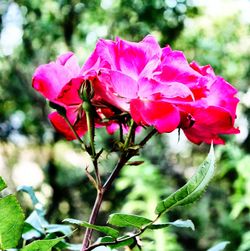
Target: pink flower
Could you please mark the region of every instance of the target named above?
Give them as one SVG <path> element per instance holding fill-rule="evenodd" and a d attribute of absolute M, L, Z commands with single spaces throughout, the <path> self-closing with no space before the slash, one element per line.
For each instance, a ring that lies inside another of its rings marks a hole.
<path fill-rule="evenodd" d="M 204 142 L 209 143 L 213 140 L 215 144 L 220 144 L 224 142 L 220 137 L 221 134 L 234 134 L 240 132 L 234 126 L 236 107 L 239 100 L 234 96 L 238 91 L 222 78 L 215 75 L 212 68 L 208 66 L 201 67 L 193 61 L 190 65 L 181 51 L 174 51 L 168 46 L 162 49 L 152 36 L 147 36 L 140 43 L 129 42 L 119 38 L 115 41 L 100 39 L 94 51 L 81 70 L 81 75 L 85 76 L 87 74 L 95 75 L 97 79 L 93 83 L 96 96 L 102 101 L 130 114 L 137 124 L 145 126 L 152 126 L 156 128 L 159 133 L 169 132 L 181 127 L 189 140 L 197 144 Z"/>
<path fill-rule="evenodd" d="M 80 137 L 85 134 L 87 130 L 86 115 L 82 108 L 82 104 L 83 102 L 79 95 L 80 88 L 84 82 L 87 79 L 94 83 L 96 80 L 96 71 L 90 71 L 86 74 L 81 74 L 79 65 L 75 56 L 71 51 L 67 53 L 59 56 L 55 62 L 51 62 L 47 64 L 42 65 L 37 68 L 33 76 L 32 84 L 34 88 L 50 101 L 64 108 L 66 112 L 66 117 L 77 133 Z M 120 127 L 114 121 L 102 122 L 102 119 L 113 116 L 114 112 L 104 105 L 99 103 L 101 98 L 97 94 L 93 100 L 96 106 L 95 123 L 95 127 L 107 126 L 107 131 L 111 134 L 115 132 L 114 128 Z M 75 134 L 74 134 L 63 116 L 56 111 L 49 114 L 49 118 L 56 130 L 65 136 L 67 140 L 72 140 L 76 139 Z"/>
<path fill-rule="evenodd" d="M 58 57 L 56 61 L 51 63 L 42 65 L 37 68 L 33 76 L 32 84 L 35 89 L 39 92 L 46 98 L 51 101 L 65 108 L 66 110 L 66 115 L 68 119 L 75 129 L 80 136 L 84 134 L 87 131 L 85 114 L 81 113 L 81 118 L 79 118 L 79 113 L 81 106 L 82 101 L 77 93 L 77 91 L 84 80 L 80 75 L 80 68 L 78 64 L 77 60 L 75 56 L 71 51 L 65 54 Z M 69 140 L 75 139 L 75 136 L 67 124 L 64 118 L 57 112 L 53 112 L 49 114 L 49 118 L 54 127 L 61 133 Z"/>

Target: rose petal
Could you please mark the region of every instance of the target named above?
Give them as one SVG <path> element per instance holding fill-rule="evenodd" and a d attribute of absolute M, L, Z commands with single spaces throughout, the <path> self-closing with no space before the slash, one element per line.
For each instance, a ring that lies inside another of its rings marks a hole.
<path fill-rule="evenodd" d="M 233 127 L 233 119 L 228 111 L 220 107 L 211 106 L 205 109 L 196 109 L 192 115 L 195 120 L 194 125 L 190 128 L 183 130 L 188 139 L 194 143 L 199 144 L 202 142 L 209 143 L 213 140 L 215 144 L 223 144 L 224 140 L 220 139 L 219 135 L 224 134 L 232 134 L 239 133 L 238 129 Z"/>
<path fill-rule="evenodd" d="M 174 131 L 178 126 L 180 122 L 180 115 L 178 110 L 175 106 L 168 103 L 163 102 L 159 101 L 144 101 L 137 99 L 131 101 L 130 107 L 131 111 L 131 115 L 137 124 L 153 126 L 161 133 Z"/>
<path fill-rule="evenodd" d="M 60 65 L 65 66 L 65 68 L 71 72 L 72 76 L 76 76 L 80 73 L 80 69 L 77 58 L 76 57 L 73 52 L 68 52 L 64 54 L 59 56 L 56 61 L 57 64 L 62 64 Z"/>
<path fill-rule="evenodd" d="M 74 134 L 68 125 L 63 117 L 56 112 L 54 112 L 50 114 L 48 116 L 52 124 L 58 132 L 64 135 L 67 140 L 75 140 L 76 138 Z M 74 126 L 75 129 L 80 138 L 82 136 L 86 133 L 87 130 L 86 119 L 84 115 Z M 75 120 L 75 119 L 71 117 L 70 120 Z"/>
<path fill-rule="evenodd" d="M 50 100 L 52 100 L 56 98 L 60 92 L 64 85 L 70 81 L 72 76 L 71 75 L 64 67 L 53 62 L 48 64 L 42 65 L 37 68 L 33 77 L 32 84 L 33 88 L 34 88 L 38 91 L 45 97 Z"/>
<path fill-rule="evenodd" d="M 214 73 L 213 68 L 209 65 L 204 66 L 200 66 L 197 62 L 193 61 L 190 63 L 190 67 L 201 74 L 201 75 L 206 76 L 210 76 L 208 77 L 212 78 L 216 77 Z"/>
<path fill-rule="evenodd" d="M 151 36 L 146 36 L 141 42 L 137 43 L 133 42 L 129 42 L 118 38 L 117 41 L 117 46 L 119 51 L 118 58 L 119 62 L 120 70 L 131 77 L 137 80 L 139 76 L 145 67 L 152 58 L 157 56 L 160 58 L 161 53 L 161 49 L 158 44 L 156 40 Z"/>
<path fill-rule="evenodd" d="M 137 98 L 138 86 L 137 82 L 130 77 L 122 73 L 123 72 L 113 71 L 112 70 L 108 73 L 110 74 L 111 82 L 114 91 L 114 95 L 118 95 L 118 96 L 130 99 Z"/>
<path fill-rule="evenodd" d="M 167 82 L 172 81 L 179 82 L 185 84 L 189 86 L 195 84 L 199 81 L 201 74 L 192 69 L 187 61 L 186 57 L 184 56 L 183 52 L 179 51 L 172 51 L 170 47 L 166 47 L 162 49 L 162 65 L 161 72 L 157 77 L 158 80 L 162 82 Z"/>
<path fill-rule="evenodd" d="M 209 96 L 207 97 L 207 101 L 208 105 L 218 106 L 223 108 L 229 111 L 234 121 L 236 111 L 236 107 L 239 101 L 239 99 L 233 96 L 237 93 L 237 90 L 222 78 L 217 76 L 216 80 L 211 86 Z"/>
<path fill-rule="evenodd" d="M 79 90 L 84 80 L 83 77 L 79 77 L 73 79 L 63 87 L 55 101 L 64 104 L 68 106 L 70 105 L 74 105 L 81 104 L 82 102 L 81 98 L 79 96 Z"/>
<path fill-rule="evenodd" d="M 153 79 L 141 78 L 139 84 L 139 89 L 138 96 L 142 98 L 146 98 L 154 95 L 155 94 L 160 94 L 160 96 L 162 100 L 167 99 L 174 99 L 178 98 L 187 101 L 191 101 L 194 99 L 193 94 L 189 88 L 185 85 L 181 83 L 177 82 L 168 82 L 164 83 L 158 82 Z M 171 100 L 168 101 L 171 102 Z"/>
<path fill-rule="evenodd" d="M 32 86 L 44 96 L 48 99 L 53 101 L 57 97 L 61 90 L 73 77 L 77 77 L 79 73 L 79 67 L 76 59 L 74 55 L 70 52 L 58 57 L 57 61 L 42 65 L 37 68 L 33 76 L 32 82 Z"/>

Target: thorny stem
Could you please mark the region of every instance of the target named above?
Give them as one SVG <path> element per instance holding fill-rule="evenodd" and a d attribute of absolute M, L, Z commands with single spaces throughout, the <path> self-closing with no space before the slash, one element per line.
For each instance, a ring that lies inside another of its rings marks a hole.
<path fill-rule="evenodd" d="M 103 199 L 104 192 L 101 190 L 100 189 L 97 193 L 97 195 L 94 206 L 93 207 L 89 220 L 89 224 L 94 224 L 98 215 Z M 88 228 L 87 227 L 83 241 L 82 249 L 80 250 L 85 251 L 86 251 L 89 245 L 91 238 L 93 230 L 94 229 Z"/>
<path fill-rule="evenodd" d="M 110 175 L 106 181 L 103 186 L 99 183 L 97 192 L 97 196 L 89 220 L 89 224 L 95 224 L 105 193 L 109 191 L 114 181 L 118 176 L 121 170 L 131 157 L 132 158 L 137 152 L 135 151 L 130 151 L 129 147 L 132 139 L 135 133 L 136 125 L 134 121 L 132 121 L 129 132 L 125 140 L 123 151 L 118 162 Z M 138 232 L 133 235 L 133 236 L 121 239 L 118 239 L 113 242 L 109 242 L 100 244 L 94 244 L 90 246 L 90 243 L 93 230 L 87 227 L 84 238 L 82 246 L 81 251 L 88 251 L 92 250 L 96 247 L 102 245 L 109 245 L 116 244 L 125 240 L 128 240 L 137 236 L 143 233 L 146 229 L 147 225 Z M 139 147 L 143 147 L 152 136 L 158 131 L 153 130 L 140 142 Z M 92 158 L 94 166 L 96 165 L 98 171 L 98 165 L 97 161 L 99 156 L 96 158 Z M 153 224 L 158 218 L 157 218 L 150 224 Z"/>
<path fill-rule="evenodd" d="M 119 161 L 111 174 L 107 180 L 103 187 L 100 187 L 97 193 L 97 195 L 95 203 L 93 207 L 91 215 L 89 219 L 89 223 L 92 224 L 94 224 L 98 215 L 103 199 L 104 194 L 108 191 L 116 177 L 117 177 L 119 173 L 122 168 L 126 163 L 132 156 L 132 155 L 126 153 L 125 151 L 121 156 Z M 92 229 L 87 228 L 83 242 L 82 248 L 81 251 L 86 251 L 89 245 L 92 234 Z"/>

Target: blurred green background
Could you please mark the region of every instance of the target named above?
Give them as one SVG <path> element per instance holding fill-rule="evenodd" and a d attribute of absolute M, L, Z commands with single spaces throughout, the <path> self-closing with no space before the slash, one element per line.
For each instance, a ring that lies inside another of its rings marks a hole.
<path fill-rule="evenodd" d="M 67 142 L 54 131 L 47 118 L 49 110 L 45 100 L 31 88 L 32 74 L 37 66 L 55 59 L 59 54 L 70 50 L 75 52 L 81 64 L 88 56 L 100 37 L 113 39 L 117 36 L 130 40 L 138 41 L 148 34 L 153 34 L 162 46 L 169 44 L 175 49 L 183 50 L 189 61 L 195 60 L 202 65 L 211 64 L 217 74 L 222 76 L 240 90 L 238 96 L 241 101 L 238 111 L 237 124 L 242 132 L 238 135 L 228 137 L 226 146 L 216 146 L 217 168 L 216 175 L 204 196 L 196 203 L 190 206 L 173 210 L 165 218 L 172 221 L 179 218 L 192 220 L 196 227 L 196 232 L 171 228 L 144 235 L 145 250 L 174 251 L 202 251 L 221 241 L 231 241 L 226 250 L 239 251 L 250 251 L 250 138 L 249 131 L 250 109 L 250 0 L 213 0 L 209 1 L 195 0 L 72 0 L 20 0 L 16 1 L 0 0 L 0 174 L 8 182 L 10 190 L 14 190 L 19 185 L 30 185 L 34 187 L 40 200 L 47 207 L 47 219 L 51 222 L 59 222 L 68 217 L 87 220 L 94 200 L 95 193 L 84 172 L 88 158 L 74 142 Z M 142 150 L 143 165 L 125 168 L 112 190 L 106 197 L 98 221 L 101 225 L 106 221 L 108 213 L 121 211 L 125 213 L 135 213 L 151 217 L 157 202 L 185 183 L 205 157 L 208 150 L 207 145 L 196 146 L 187 141 L 183 134 L 178 143 L 178 136 L 175 132 L 170 134 L 157 136 Z M 114 140 L 101 129 L 97 133 L 97 147 L 104 145 L 108 148 L 112 146 Z M 113 165 L 116 156 L 107 154 L 103 161 L 102 174 L 106 177 Z M 27 197 L 19 195 L 27 214 L 32 210 L 32 205 Z M 81 233 L 77 233 L 72 242 L 80 242 Z"/>

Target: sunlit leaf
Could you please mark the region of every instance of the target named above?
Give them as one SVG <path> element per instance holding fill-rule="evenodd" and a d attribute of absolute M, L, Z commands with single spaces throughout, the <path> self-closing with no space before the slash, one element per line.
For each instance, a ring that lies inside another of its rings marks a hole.
<path fill-rule="evenodd" d="M 22 209 L 19 204 L 19 203 L 14 195 L 8 195 L 0 200 L 0 249 L 4 249 L 3 250 L 16 247 L 21 236 L 24 222 L 24 215 Z"/>
<path fill-rule="evenodd" d="M 54 239 L 46 240 L 39 240 L 35 241 L 21 249 L 21 251 L 51 251 L 52 247 L 53 247 L 57 244 L 62 240 L 63 240 L 63 237 Z"/>
<path fill-rule="evenodd" d="M 169 222 L 160 224 L 154 224 L 149 226 L 148 228 L 151 229 L 160 229 L 165 228 L 170 226 L 174 226 L 180 228 L 191 228 L 194 232 L 195 228 L 195 227 L 192 221 L 190 220 L 177 220 L 173 222 Z"/>
<path fill-rule="evenodd" d="M 94 247 L 93 251 L 110 251 L 112 250 L 108 247 L 103 246 L 99 246 L 95 248 Z M 114 251 L 116 250 L 111 249 Z"/>
<path fill-rule="evenodd" d="M 3 250 L 16 247 L 21 236 L 24 223 L 24 214 L 22 208 L 21 208 L 19 203 L 14 195 L 9 195 L 5 197 L 0 199 L 0 249 L 4 249 Z M 5 187 L 6 189 L 6 184 L 2 178 L 1 176 L 0 178 L 0 191 L 2 191 Z"/>
<path fill-rule="evenodd" d="M 201 197 L 212 178 L 214 174 L 215 168 L 215 161 L 213 145 L 211 144 L 210 152 L 209 153 L 206 159 L 199 167 L 196 172 L 186 184 L 174 193 L 169 196 L 164 200 L 158 203 L 155 211 L 157 214 L 161 214 L 172 208 L 176 206 L 182 205 L 186 205 L 192 203 Z"/>
<path fill-rule="evenodd" d="M 0 192 L 7 187 L 7 186 L 3 179 L 2 178 L 1 176 L 0 179 Z"/>
<path fill-rule="evenodd" d="M 46 229 L 46 233 L 57 233 L 59 232 L 65 235 L 70 235 L 72 232 L 72 230 L 70 226 L 69 225 L 55 224 L 51 224 L 47 226 Z"/>
<path fill-rule="evenodd" d="M 110 246 L 112 249 L 113 251 L 113 248 L 117 248 L 131 245 L 132 243 L 133 245 L 134 240 L 132 239 L 128 239 L 129 236 L 125 235 L 127 236 L 123 236 L 116 239 L 109 236 L 105 236 L 98 239 L 97 242 L 98 243 L 102 243 L 115 242 L 117 243 L 112 244 L 107 245 Z"/>
<path fill-rule="evenodd" d="M 44 234 L 42 233 L 29 224 L 30 223 L 25 222 L 24 225 L 22 234 L 22 238 L 25 240 L 30 240 L 34 238 L 38 238 L 42 236 Z"/>
<path fill-rule="evenodd" d="M 83 227 L 90 228 L 95 230 L 106 234 L 115 238 L 117 238 L 119 235 L 119 231 L 116 230 L 116 229 L 106 226 L 102 226 L 90 224 L 87 222 L 74 219 L 66 219 L 62 222 L 67 222 L 69 223 L 78 225 Z"/>
<path fill-rule="evenodd" d="M 152 221 L 148 219 L 141 216 L 129 214 L 125 214 L 117 213 L 109 216 L 108 223 L 119 227 L 133 227 L 140 228 L 152 222 Z"/>
<path fill-rule="evenodd" d="M 221 242 L 212 247 L 207 250 L 208 251 L 223 251 L 225 248 L 230 242 L 228 241 L 223 241 L 225 242 Z"/>
<path fill-rule="evenodd" d="M 83 244 L 76 244 L 66 243 L 67 250 L 74 251 L 79 251 L 81 249 L 82 245 Z"/>
<path fill-rule="evenodd" d="M 33 187 L 29 186 L 19 186 L 17 189 L 17 191 L 22 191 L 28 193 L 28 194 L 30 197 L 35 210 L 36 210 L 38 215 L 42 218 L 44 218 L 45 212 L 44 208 L 42 204 L 38 199 L 35 194 L 34 189 L 33 191 Z"/>

